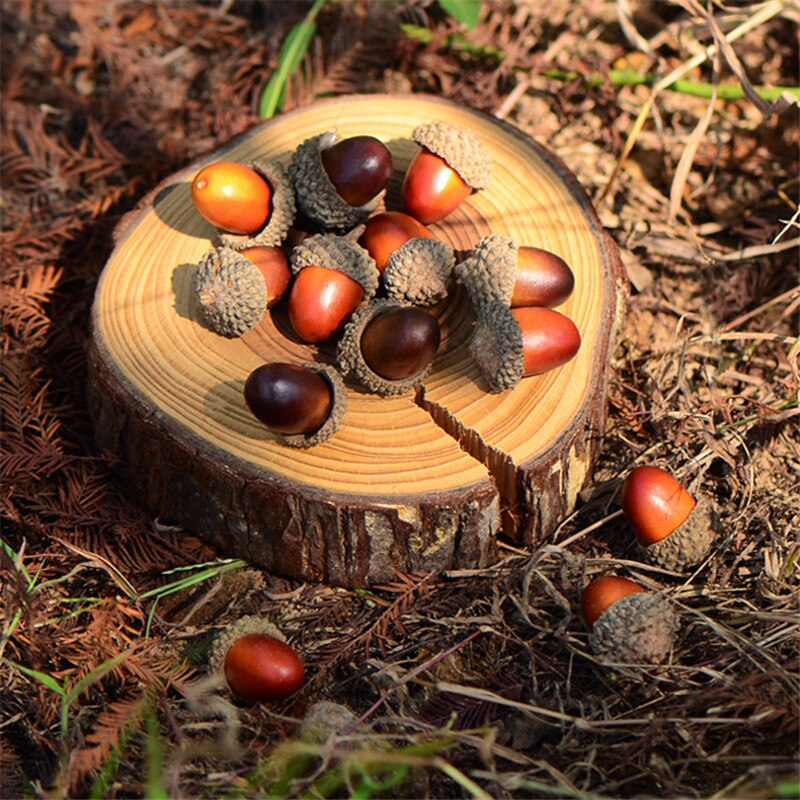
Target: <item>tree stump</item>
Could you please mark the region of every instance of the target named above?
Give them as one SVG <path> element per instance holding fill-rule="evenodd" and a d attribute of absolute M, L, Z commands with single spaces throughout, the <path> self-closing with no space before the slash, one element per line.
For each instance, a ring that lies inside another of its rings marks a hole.
<path fill-rule="evenodd" d="M 545 541 L 573 506 L 596 453 L 603 425 L 609 364 L 627 288 L 616 249 L 577 181 L 561 161 L 513 127 L 484 114 L 429 96 L 370 95 L 323 100 L 262 124 L 165 182 L 119 225 L 115 247 L 96 288 L 90 361 L 90 401 L 99 445 L 120 453 L 127 484 L 138 499 L 164 520 L 176 521 L 227 554 L 240 556 L 285 575 L 350 587 L 385 581 L 402 572 L 484 567 L 496 559 L 499 536 L 524 547 Z M 575 272 L 576 290 L 559 309 L 574 320 L 582 335 L 582 346 L 573 361 L 544 375 L 525 378 L 513 390 L 491 394 L 466 350 L 475 319 L 464 289 L 454 284 L 451 295 L 432 309 L 442 325 L 443 341 L 431 375 L 420 390 L 396 397 L 379 397 L 348 383 L 349 407 L 339 432 L 328 442 L 306 450 L 284 446 L 251 415 L 243 399 L 244 380 L 264 361 L 333 362 L 335 345 L 307 346 L 293 337 L 281 304 L 244 337 L 227 340 L 198 323 L 190 292 L 194 266 L 217 240 L 216 231 L 194 210 L 189 183 L 202 165 L 217 160 L 275 159 L 287 164 L 298 143 L 328 129 L 344 136 L 367 134 L 383 139 L 393 153 L 394 173 L 384 205 L 397 210 L 403 173 L 417 148 L 409 136 L 418 123 L 443 120 L 474 130 L 488 149 L 495 167 L 491 185 L 430 229 L 463 256 L 483 236 L 493 231 L 560 254 Z"/>

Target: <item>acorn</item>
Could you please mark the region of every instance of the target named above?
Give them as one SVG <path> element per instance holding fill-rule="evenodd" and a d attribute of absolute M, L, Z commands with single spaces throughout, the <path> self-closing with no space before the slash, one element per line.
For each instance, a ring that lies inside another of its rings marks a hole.
<path fill-rule="evenodd" d="M 292 158 L 290 169 L 299 210 L 315 223 L 326 229 L 341 230 L 349 229 L 365 221 L 375 209 L 384 193 L 393 169 L 391 152 L 380 140 L 370 136 L 359 136 L 337 140 L 336 133 L 326 132 L 307 139 L 299 145 Z"/>
<path fill-rule="evenodd" d="M 251 261 L 259 270 L 263 276 L 265 281 L 267 297 L 266 304 L 267 308 L 271 308 L 279 302 L 288 287 L 291 277 L 288 257 L 281 247 L 256 246 L 241 250 L 240 255 Z"/>
<path fill-rule="evenodd" d="M 347 394 L 341 377 L 333 367 L 312 363 L 301 365 L 279 362 L 271 362 L 258 367 L 249 374 L 244 386 L 244 400 L 254 416 L 272 432 L 278 434 L 280 441 L 287 445 L 306 448 L 317 445 L 331 438 L 337 431 L 347 406 Z"/>
<path fill-rule="evenodd" d="M 435 317 L 427 312 L 408 304 L 382 299 L 377 299 L 357 310 L 343 332 L 337 351 L 337 360 L 344 374 L 353 372 L 364 387 L 382 396 L 402 394 L 417 387 L 430 372 L 441 338 L 440 326 Z"/>
<path fill-rule="evenodd" d="M 456 267 L 456 274 L 467 289 L 472 306 L 477 312 L 490 300 L 499 300 L 513 308 L 531 306 L 554 307 L 564 302 L 574 290 L 574 275 L 568 264 L 559 256 L 547 250 L 530 246 L 518 246 L 511 237 L 499 234 L 490 234 L 479 241 L 470 256 Z"/>
<path fill-rule="evenodd" d="M 647 562 L 675 571 L 684 571 L 702 562 L 711 551 L 716 534 L 716 512 L 712 502 L 702 495 L 698 501 L 667 471 L 655 466 L 640 466 L 631 471 L 623 483 L 621 500 L 623 511 L 636 536 L 639 553 Z"/>
<path fill-rule="evenodd" d="M 489 185 L 492 169 L 491 157 L 473 132 L 445 122 L 432 122 L 419 125 L 413 132 L 412 138 L 421 148 L 411 161 L 406 171 L 401 190 L 402 202 L 407 212 L 425 225 L 444 217 L 464 202 L 473 191 L 485 188 Z"/>
<path fill-rule="evenodd" d="M 191 191 L 195 206 L 204 218 L 219 229 L 221 243 L 235 250 L 258 246 L 276 246 L 282 242 L 294 220 L 295 212 L 294 191 L 282 164 L 271 161 L 254 161 L 246 165 L 235 162 L 215 162 L 203 168 L 193 179 Z"/>
<path fill-rule="evenodd" d="M 667 660 L 672 650 L 679 627 L 679 619 L 672 606 L 663 596 L 649 592 L 634 581 L 623 577 L 606 575 L 591 582 L 583 592 L 581 600 L 582 612 L 589 632 L 589 642 L 594 653 L 603 658 L 617 663 L 630 664 L 658 664 Z"/>
<path fill-rule="evenodd" d="M 228 247 L 222 246 L 207 252 L 197 265 L 193 281 L 193 292 L 201 322 L 212 331 L 226 337 L 237 337 L 246 333 L 258 324 L 267 308 L 268 300 L 267 284 L 262 272 L 254 262 Z"/>
<path fill-rule="evenodd" d="M 455 263 L 455 256 L 452 248 L 444 242 L 426 238 L 411 238 L 390 256 L 383 274 L 383 283 L 388 298 L 399 301 L 404 301 L 421 306 L 433 305 L 447 296 L 449 280 Z"/>
<path fill-rule="evenodd" d="M 283 702 L 300 689 L 304 682 L 305 670 L 302 661 L 283 635 L 274 625 L 260 617 L 248 616 L 225 628 L 215 640 L 210 660 L 211 671 L 224 676 L 228 686 L 237 697 L 253 702 Z"/>
<path fill-rule="evenodd" d="M 561 366 L 571 360 L 579 350 L 581 342 L 580 333 L 572 320 L 559 312 L 549 308 L 529 307 L 511 309 L 499 299 L 486 302 L 479 312 L 468 350 L 492 392 L 500 392 L 514 387 L 523 377 L 541 374 Z"/>
<path fill-rule="evenodd" d="M 305 240 L 294 249 L 290 262 L 295 279 L 289 295 L 289 319 L 297 335 L 306 342 L 320 342 L 329 339 L 342 328 L 359 304 L 370 299 L 377 289 L 379 277 L 374 261 L 362 247 L 349 238 L 330 234 L 318 234 Z"/>
<path fill-rule="evenodd" d="M 365 224 L 365 228 L 358 241 L 370 254 L 375 260 L 377 268 L 382 274 L 386 267 L 390 256 L 410 239 L 435 239 L 434 235 L 421 223 L 410 215 L 396 211 L 387 211 L 370 217 Z"/>

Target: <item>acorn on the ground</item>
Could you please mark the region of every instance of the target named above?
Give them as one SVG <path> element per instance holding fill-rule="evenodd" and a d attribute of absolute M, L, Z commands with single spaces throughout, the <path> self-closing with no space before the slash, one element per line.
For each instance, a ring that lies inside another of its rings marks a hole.
<path fill-rule="evenodd" d="M 301 365 L 281 362 L 272 362 L 260 366 L 251 372 L 244 385 L 244 396 L 246 404 L 256 418 L 278 437 L 281 442 L 291 446 L 308 448 L 329 440 L 337 431 L 347 407 L 347 393 L 342 378 L 333 367 L 316 363 L 309 363 Z"/>
<path fill-rule="evenodd" d="M 425 225 L 443 218 L 464 202 L 473 191 L 486 188 L 491 181 L 492 165 L 490 154 L 473 132 L 449 123 L 436 121 L 419 125 L 413 132 L 412 138 L 421 148 L 411 161 L 406 171 L 401 189 L 402 201 L 407 212 Z"/>
<path fill-rule="evenodd" d="M 636 536 L 639 554 L 646 561 L 674 571 L 685 571 L 702 562 L 711 552 L 716 534 L 716 513 L 713 502 L 703 495 L 696 499 L 668 472 L 660 467 L 645 465 L 632 470 L 623 483 L 621 500 L 623 511 Z"/>
<path fill-rule="evenodd" d="M 387 146 L 373 136 L 362 136 L 339 139 L 334 132 L 326 132 L 305 140 L 296 149 L 290 165 L 290 172 L 294 186 L 298 209 L 311 220 L 325 229 L 343 231 L 364 222 L 377 207 L 392 174 L 392 155 Z"/>
<path fill-rule="evenodd" d="M 670 657 L 680 625 L 678 616 L 667 599 L 661 595 L 648 591 L 634 581 L 620 576 L 606 575 L 593 581 L 584 589 L 581 599 L 581 608 L 589 633 L 590 646 L 596 655 L 613 662 L 623 664 L 662 664 Z"/>
<path fill-rule="evenodd" d="M 383 274 L 383 282 L 387 297 L 393 300 L 408 302 L 420 306 L 433 305 L 447 296 L 450 277 L 455 263 L 455 256 L 452 248 L 446 243 L 430 238 L 411 238 L 390 256 Z"/>
<path fill-rule="evenodd" d="M 254 262 L 240 253 L 226 246 L 220 246 L 207 252 L 197 265 L 193 280 L 193 293 L 200 318 L 204 325 L 216 333 L 230 338 L 242 336 L 259 323 L 268 305 L 268 291 L 264 274 Z"/>
<path fill-rule="evenodd" d="M 215 162 L 202 169 L 194 178 L 191 189 L 193 200 L 198 211 L 218 229 L 220 242 L 235 251 L 257 246 L 277 246 L 284 240 L 294 220 L 296 208 L 294 191 L 285 168 L 277 161 L 257 160 L 245 165 L 234 162 Z"/>
<path fill-rule="evenodd" d="M 492 392 L 496 393 L 515 387 L 523 377 L 541 374 L 561 366 L 571 360 L 579 350 L 581 342 L 580 332 L 570 319 L 556 310 L 540 307 L 525 307 L 512 309 L 501 300 L 491 300 L 481 307 L 469 345 L 468 350 Z"/>
<path fill-rule="evenodd" d="M 308 342 L 323 342 L 339 332 L 359 305 L 370 300 L 378 289 L 379 275 L 374 261 L 367 251 L 350 238 L 331 234 L 317 234 L 303 241 L 293 250 L 290 262 L 295 278 L 289 294 L 289 316 L 292 326 L 299 337 Z"/>
<path fill-rule="evenodd" d="M 476 314 L 489 302 L 498 300 L 513 308 L 528 306 L 554 307 L 564 302 L 574 290 L 574 275 L 568 264 L 559 255 L 543 249 L 531 246 L 518 246 L 511 237 L 500 234 L 491 234 L 484 237 L 477 243 L 469 257 L 457 265 L 455 269 L 458 278 L 465 286 Z"/>
<path fill-rule="evenodd" d="M 344 374 L 353 373 L 363 386 L 382 396 L 402 394 L 419 386 L 429 374 L 440 343 L 440 325 L 433 315 L 410 304 L 386 299 L 377 299 L 355 311 L 340 340 L 337 352 L 337 361 Z"/>
<path fill-rule="evenodd" d="M 285 637 L 272 623 L 259 616 L 247 616 L 224 628 L 216 637 L 210 658 L 210 670 L 214 673 L 224 676 L 227 685 L 236 696 L 252 702 L 280 702 L 289 698 L 303 685 L 305 671 L 303 663 L 295 651 L 286 641 Z"/>

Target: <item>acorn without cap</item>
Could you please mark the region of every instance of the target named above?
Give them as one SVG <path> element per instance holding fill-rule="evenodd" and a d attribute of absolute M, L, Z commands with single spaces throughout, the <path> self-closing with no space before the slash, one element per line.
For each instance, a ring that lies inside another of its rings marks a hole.
<path fill-rule="evenodd" d="M 412 138 L 421 148 L 407 168 L 401 190 L 403 205 L 408 213 L 422 223 L 429 224 L 442 218 L 459 206 L 475 190 L 486 188 L 491 180 L 492 164 L 490 156 L 478 138 L 473 132 L 452 124 L 443 122 L 431 122 L 419 125 L 413 132 Z"/>
<path fill-rule="evenodd" d="M 657 664 L 665 662 L 671 653 L 679 627 L 679 620 L 671 604 L 660 595 L 649 592 L 633 580 L 613 575 L 606 575 L 591 582 L 582 593 L 581 604 L 583 616 L 590 633 L 589 640 L 592 650 L 599 656 L 612 662 L 628 664 Z"/>
<path fill-rule="evenodd" d="M 633 469 L 624 480 L 621 499 L 623 511 L 635 533 L 640 554 L 645 560 L 671 570 L 682 571 L 695 566 L 708 556 L 714 543 L 716 517 L 713 503 L 702 495 L 698 501 L 667 471 L 655 466 L 645 465 Z"/>

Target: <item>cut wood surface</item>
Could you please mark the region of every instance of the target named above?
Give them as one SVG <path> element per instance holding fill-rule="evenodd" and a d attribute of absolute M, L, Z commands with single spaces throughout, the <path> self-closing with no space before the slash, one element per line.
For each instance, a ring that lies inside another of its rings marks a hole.
<path fill-rule="evenodd" d="M 284 574 L 349 586 L 389 580 L 399 571 L 476 568 L 493 562 L 501 534 L 521 546 L 543 542 L 571 510 L 595 456 L 603 423 L 609 362 L 627 288 L 618 255 L 575 178 L 557 158 L 514 128 L 487 115 L 429 96 L 368 95 L 324 100 L 264 123 L 168 180 L 119 226 L 116 246 L 100 278 L 94 307 L 90 397 L 99 444 L 119 452 L 131 490 L 162 520 L 180 523 L 227 553 L 242 556 Z M 348 383 L 349 406 L 339 431 L 329 442 L 304 450 L 283 445 L 252 416 L 243 400 L 243 384 L 250 372 L 265 361 L 333 362 L 334 345 L 308 346 L 294 338 L 282 304 L 239 340 L 220 337 L 198 323 L 190 292 L 194 266 L 217 240 L 217 232 L 196 213 L 188 188 L 198 169 L 215 160 L 275 159 L 287 164 L 299 142 L 329 129 L 343 136 L 370 134 L 384 140 L 393 153 L 394 175 L 385 199 L 386 208 L 398 210 L 402 174 L 417 148 L 409 138 L 416 124 L 441 119 L 473 130 L 489 150 L 495 168 L 491 185 L 430 229 L 462 256 L 489 232 L 508 234 L 520 245 L 536 245 L 561 255 L 575 272 L 575 292 L 559 309 L 575 321 L 583 340 L 577 356 L 566 365 L 499 394 L 491 394 L 465 349 L 475 320 L 463 288 L 453 285 L 451 295 L 433 309 L 442 324 L 443 340 L 432 373 L 419 391 L 384 399 Z"/>

